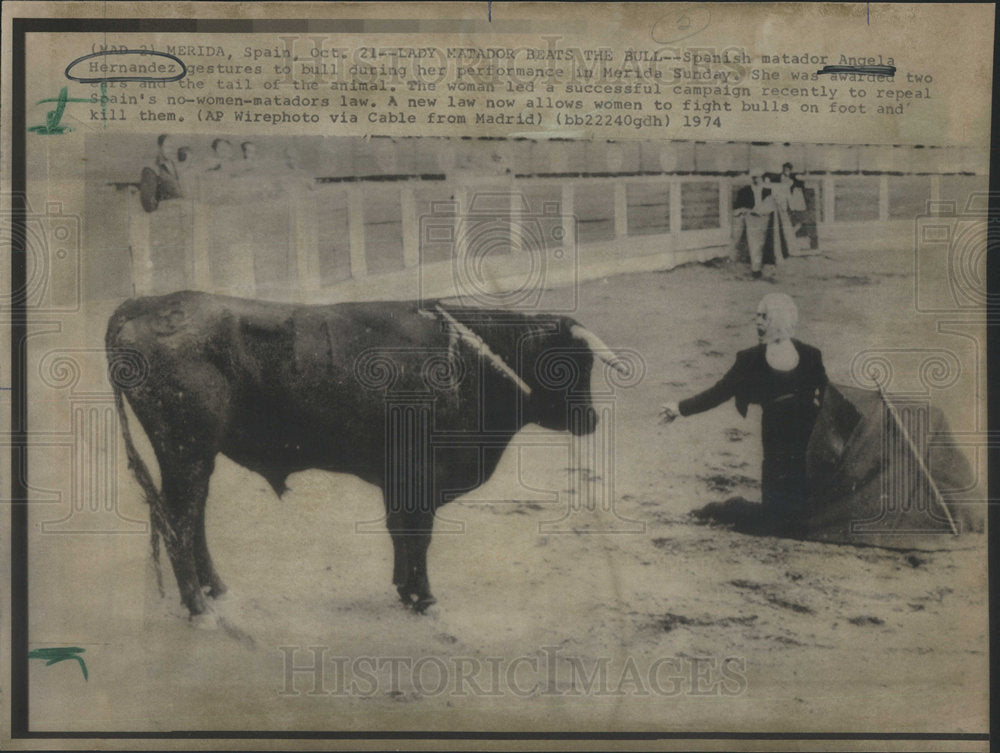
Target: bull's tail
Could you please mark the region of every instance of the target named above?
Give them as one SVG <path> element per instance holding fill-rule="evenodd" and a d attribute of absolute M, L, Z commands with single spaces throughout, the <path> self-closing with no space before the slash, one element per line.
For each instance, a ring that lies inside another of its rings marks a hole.
<path fill-rule="evenodd" d="M 136 350 L 119 345 L 118 336 L 122 326 L 129 320 L 129 301 L 118 309 L 109 321 L 105 342 L 108 361 L 108 376 L 113 390 L 116 408 L 123 437 L 129 467 L 133 472 L 143 492 L 150 511 L 151 548 L 158 589 L 161 597 L 165 595 L 159 558 L 160 540 L 161 535 L 170 543 L 174 535 L 164 514 L 164 504 L 162 494 L 157 488 L 148 467 L 134 445 L 125 408 L 123 386 L 145 379 L 148 374 L 148 365 L 143 355 Z"/>
<path fill-rule="evenodd" d="M 165 595 L 159 556 L 159 543 L 163 521 L 163 503 L 162 496 L 156 487 L 148 468 L 136 449 L 132 439 L 124 406 L 124 396 L 119 386 L 114 386 L 115 401 L 124 440 L 129 467 L 133 472 L 144 493 L 145 499 L 150 508 L 151 548 L 158 589 L 161 596 Z"/>

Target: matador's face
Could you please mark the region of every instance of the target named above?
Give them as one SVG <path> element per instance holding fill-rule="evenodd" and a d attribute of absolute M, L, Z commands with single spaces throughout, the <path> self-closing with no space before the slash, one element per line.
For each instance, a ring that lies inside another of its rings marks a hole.
<path fill-rule="evenodd" d="M 769 320 L 767 311 L 762 302 L 758 307 L 755 316 L 755 322 L 758 336 L 762 337 L 766 334 Z"/>

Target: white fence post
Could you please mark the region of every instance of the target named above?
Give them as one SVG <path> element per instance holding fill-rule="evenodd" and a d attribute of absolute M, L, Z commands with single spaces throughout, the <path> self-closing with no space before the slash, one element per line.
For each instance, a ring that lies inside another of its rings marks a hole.
<path fill-rule="evenodd" d="M 731 236 L 732 230 L 732 211 L 731 207 L 732 193 L 732 183 L 731 179 L 721 177 L 718 179 L 720 228 L 726 230 Z"/>
<path fill-rule="evenodd" d="M 198 290 L 210 291 L 212 287 L 212 279 L 210 262 L 212 245 L 212 205 L 198 201 L 190 202 L 192 221 L 192 263 L 193 287 Z"/>
<path fill-rule="evenodd" d="M 127 211 L 129 242 L 132 259 L 132 279 L 135 296 L 147 295 L 153 292 L 153 268 L 151 248 L 149 214 L 143 210 L 138 201 L 137 196 L 130 194 L 127 199 Z"/>
<path fill-rule="evenodd" d="M 317 218 L 315 208 L 315 201 L 311 193 L 304 189 L 297 187 L 288 194 L 288 209 L 290 222 L 291 240 L 296 260 L 297 288 L 300 300 L 306 300 L 310 291 L 319 286 L 320 271 Z"/>
<path fill-rule="evenodd" d="M 627 197 L 627 187 L 624 181 L 619 180 L 614 182 L 614 229 L 616 238 L 624 238 L 627 234 L 628 230 Z"/>
<path fill-rule="evenodd" d="M 835 221 L 835 179 L 831 176 L 823 176 L 822 182 L 823 190 L 823 223 L 831 223 Z"/>
<path fill-rule="evenodd" d="M 416 267 L 419 263 L 419 236 L 420 232 L 419 219 L 416 215 L 416 205 L 414 188 L 408 185 L 403 185 L 400 192 L 403 253 L 403 259 L 404 267 L 409 268 Z"/>
<path fill-rule="evenodd" d="M 367 274 L 367 266 L 365 252 L 365 240 L 363 194 L 362 186 L 352 184 L 348 189 L 348 227 L 351 277 L 355 279 L 364 278 Z"/>
<path fill-rule="evenodd" d="M 682 230 L 682 218 L 681 183 L 680 179 L 675 178 L 670 181 L 669 188 L 669 234 L 676 235 Z"/>
<path fill-rule="evenodd" d="M 560 209 L 563 220 L 563 236 L 562 243 L 564 248 L 575 248 L 576 242 L 575 193 L 575 186 L 572 181 L 568 180 L 561 185 L 561 205 Z"/>
<path fill-rule="evenodd" d="M 453 270 L 459 270 L 459 275 L 451 274 L 451 284 L 454 290 L 454 295 L 467 295 L 471 292 L 464 289 L 462 275 L 467 273 L 467 238 L 470 204 L 471 199 L 476 194 L 463 184 L 455 183 L 453 195 L 456 206 L 456 222 L 454 243 Z"/>
<path fill-rule="evenodd" d="M 521 234 L 514 232 L 514 227 L 519 227 L 523 221 L 524 207 L 524 201 L 523 196 L 518 189 L 515 180 L 512 178 L 509 183 L 509 246 L 512 257 L 516 257 L 522 250 Z"/>

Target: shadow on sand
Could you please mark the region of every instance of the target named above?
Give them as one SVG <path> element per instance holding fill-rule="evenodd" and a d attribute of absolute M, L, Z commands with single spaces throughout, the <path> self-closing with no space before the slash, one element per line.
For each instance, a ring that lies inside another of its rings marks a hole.
<path fill-rule="evenodd" d="M 801 533 L 794 530 L 787 522 L 783 524 L 765 513 L 761 504 L 736 496 L 721 502 L 713 502 L 691 512 L 691 516 L 697 524 L 723 526 L 739 533 L 757 536 L 777 536 L 789 538 L 802 538 Z"/>

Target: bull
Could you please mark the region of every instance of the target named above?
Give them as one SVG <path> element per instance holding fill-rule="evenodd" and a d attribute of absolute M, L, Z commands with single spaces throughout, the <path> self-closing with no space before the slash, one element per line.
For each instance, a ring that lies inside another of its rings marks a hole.
<path fill-rule="evenodd" d="M 435 602 L 428 580 L 426 560 L 436 508 L 489 480 L 512 436 L 528 423 L 581 436 L 593 432 L 598 420 L 590 399 L 590 378 L 595 355 L 620 371 L 627 368 L 596 336 L 569 317 L 450 307 L 438 302 L 369 302 L 311 306 L 256 301 L 189 291 L 125 301 L 110 318 L 106 334 L 109 370 L 129 462 L 149 504 L 154 558 L 158 566 L 159 541 L 165 545 L 182 600 L 193 618 L 227 590 L 211 559 L 205 531 L 206 497 L 218 452 L 264 477 L 280 497 L 291 473 L 312 468 L 353 474 L 381 489 L 394 553 L 393 580 L 402 603 L 419 614 Z M 160 489 L 134 446 L 125 409 L 125 399 L 148 436 L 160 469 Z M 453 440 L 434 445 L 435 436 Z"/>

